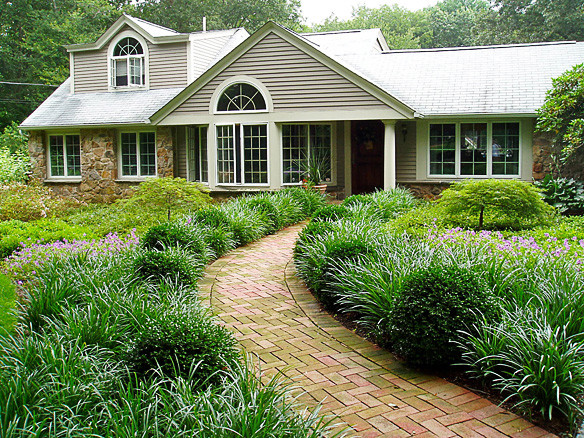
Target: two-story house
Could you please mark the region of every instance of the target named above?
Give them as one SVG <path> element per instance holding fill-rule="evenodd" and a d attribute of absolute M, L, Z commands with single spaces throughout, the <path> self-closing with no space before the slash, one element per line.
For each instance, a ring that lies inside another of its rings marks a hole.
<path fill-rule="evenodd" d="M 444 49 L 390 50 L 379 29 L 299 34 L 269 22 L 251 36 L 243 29 L 183 34 L 125 15 L 94 43 L 68 46 L 71 62 L 71 76 L 20 126 L 30 132 L 29 146 L 34 166 L 34 177 L 62 192 L 87 199 L 108 200 L 124 195 L 128 188 L 147 177 L 178 176 L 206 184 L 211 191 L 270 190 L 301 183 L 300 164 L 315 153 L 332 163 L 326 178 L 330 190 L 349 195 L 402 184 L 424 192 L 446 183 L 466 178 L 516 178 L 528 180 L 541 175 L 543 140 L 534 136 L 535 111 L 541 105 L 554 77 L 584 60 L 584 43 L 570 42 Z"/>

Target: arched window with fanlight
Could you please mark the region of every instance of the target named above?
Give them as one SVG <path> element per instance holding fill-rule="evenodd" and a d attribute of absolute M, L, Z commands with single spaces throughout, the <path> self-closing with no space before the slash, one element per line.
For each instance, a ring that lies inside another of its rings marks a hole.
<path fill-rule="evenodd" d="M 217 107 L 217 112 L 243 112 L 266 111 L 267 109 L 266 100 L 260 91 L 254 86 L 248 83 L 242 82 L 230 85 L 223 91 L 218 100 Z"/>
<path fill-rule="evenodd" d="M 113 88 L 126 87 L 140 87 L 145 85 L 145 74 L 144 49 L 142 45 L 136 38 L 130 37 L 124 37 L 117 42 L 112 53 L 111 60 L 111 84 Z"/>

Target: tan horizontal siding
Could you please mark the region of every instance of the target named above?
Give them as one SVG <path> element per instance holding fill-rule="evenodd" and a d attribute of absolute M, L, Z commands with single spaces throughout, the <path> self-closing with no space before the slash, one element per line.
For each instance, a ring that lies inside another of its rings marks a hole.
<path fill-rule="evenodd" d="M 331 69 L 271 32 L 240 58 L 226 68 L 194 95 L 177 108 L 177 113 L 205 113 L 209 111 L 210 100 L 216 88 L 224 81 L 236 75 L 246 75 L 256 78 L 264 84 L 270 93 L 274 106 L 274 111 L 287 111 L 308 108 L 314 110 L 335 108 L 354 109 L 378 107 L 387 108 L 385 104 Z"/>
<path fill-rule="evenodd" d="M 97 50 L 99 51 L 76 52 L 73 54 L 74 74 L 74 93 L 102 92 L 108 90 L 108 72 L 107 49 Z"/>
<path fill-rule="evenodd" d="M 187 85 L 187 44 L 183 43 L 154 45 L 148 42 L 149 56 L 149 67 L 150 89 L 159 89 L 166 88 L 183 87 Z"/>
<path fill-rule="evenodd" d="M 416 126 L 415 122 L 403 122 L 396 125 L 396 178 L 398 182 L 403 181 L 411 181 L 416 180 Z M 403 126 L 406 126 L 407 132 L 404 143 Z"/>

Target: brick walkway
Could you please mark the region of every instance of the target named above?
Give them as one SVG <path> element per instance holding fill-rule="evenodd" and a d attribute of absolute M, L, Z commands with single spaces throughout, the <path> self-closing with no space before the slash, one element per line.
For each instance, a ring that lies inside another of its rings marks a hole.
<path fill-rule="evenodd" d="M 323 412 L 336 414 L 361 437 L 405 437 L 415 435 L 419 437 L 551 437 L 555 436 L 500 408 L 470 391 L 439 378 L 410 370 L 391 355 L 346 329 L 327 314 L 319 310 L 319 305 L 294 273 L 292 249 L 301 226 L 295 226 L 234 251 L 210 265 L 201 284 L 201 291 L 211 302 L 222 320 L 233 329 L 246 351 L 259 355 L 263 370 L 269 375 L 281 370 L 307 393 L 301 400 L 309 406 L 321 401 Z"/>

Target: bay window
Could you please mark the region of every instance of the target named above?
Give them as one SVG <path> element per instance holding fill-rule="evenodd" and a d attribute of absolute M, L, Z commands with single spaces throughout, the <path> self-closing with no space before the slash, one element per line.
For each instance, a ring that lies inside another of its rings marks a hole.
<path fill-rule="evenodd" d="M 458 123 L 444 123 L 430 124 L 429 141 L 429 176 L 472 177 L 511 176 L 519 176 L 520 148 L 520 124 L 516 122 L 488 122 L 474 123 L 462 122 Z"/>
<path fill-rule="evenodd" d="M 217 126 L 217 184 L 268 184 L 268 147 L 267 124 L 231 124 Z"/>
<path fill-rule="evenodd" d="M 76 177 L 81 176 L 80 140 L 79 135 L 49 135 L 49 152 L 48 156 L 50 177 Z"/>
<path fill-rule="evenodd" d="M 121 166 L 122 176 L 126 177 L 131 176 L 139 177 L 156 176 L 156 155 L 155 132 L 126 132 L 121 134 L 120 148 L 121 152 Z"/>
<path fill-rule="evenodd" d="M 324 161 L 331 162 L 332 134 L 331 124 L 287 124 L 282 126 L 283 164 L 283 184 L 289 184 L 298 183 L 302 181 L 303 169 L 306 167 L 309 157 Z M 327 174 L 323 175 L 326 181 L 331 181 L 331 166 L 327 166 Z"/>

